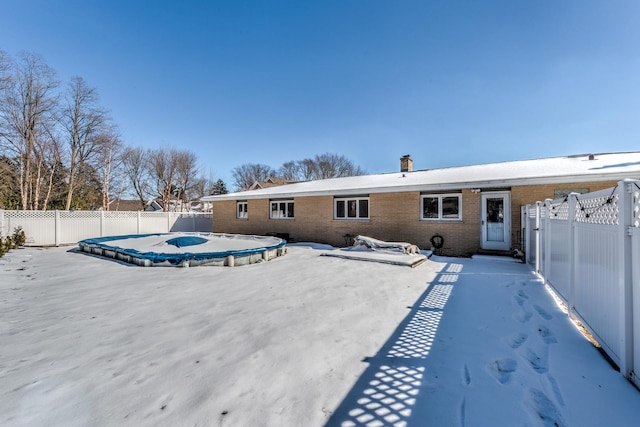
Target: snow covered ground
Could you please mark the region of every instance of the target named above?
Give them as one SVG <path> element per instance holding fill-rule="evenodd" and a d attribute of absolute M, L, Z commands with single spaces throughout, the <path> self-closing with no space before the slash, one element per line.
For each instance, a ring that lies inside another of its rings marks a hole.
<path fill-rule="evenodd" d="M 15 249 L 0 260 L 0 426 L 354 426 L 387 425 L 427 426 L 636 426 L 640 417 L 640 392 L 610 367 L 596 349 L 580 335 L 525 264 L 491 258 L 435 258 L 415 268 L 323 256 L 331 247 L 301 244 L 288 247 L 288 254 L 271 262 L 234 268 L 143 268 L 81 253 L 72 248 Z"/>

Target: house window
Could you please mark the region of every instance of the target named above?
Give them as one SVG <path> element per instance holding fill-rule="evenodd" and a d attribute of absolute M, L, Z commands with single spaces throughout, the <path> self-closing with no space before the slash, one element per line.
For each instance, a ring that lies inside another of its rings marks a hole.
<path fill-rule="evenodd" d="M 334 199 L 334 219 L 369 219 L 369 197 L 354 197 L 350 198 L 338 198 Z"/>
<path fill-rule="evenodd" d="M 237 207 L 236 211 L 238 220 L 239 219 L 247 219 L 248 217 L 248 204 L 245 200 L 245 202 L 237 202 Z"/>
<path fill-rule="evenodd" d="M 294 218 L 294 200 L 284 200 L 282 201 L 271 201 L 270 206 L 271 206 L 270 213 L 270 219 L 290 219 Z"/>
<path fill-rule="evenodd" d="M 554 189 L 554 200 L 557 199 L 567 197 L 570 193 L 575 192 L 581 194 L 589 193 L 589 188 L 576 188 L 572 189 Z"/>
<path fill-rule="evenodd" d="M 429 194 L 421 196 L 421 220 L 461 220 L 461 194 Z"/>

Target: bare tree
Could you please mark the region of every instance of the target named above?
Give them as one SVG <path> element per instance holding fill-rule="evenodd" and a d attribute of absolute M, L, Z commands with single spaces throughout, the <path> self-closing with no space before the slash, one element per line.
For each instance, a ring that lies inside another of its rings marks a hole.
<path fill-rule="evenodd" d="M 299 181 L 304 181 L 351 176 L 362 175 L 366 172 L 344 156 L 330 153 L 326 153 L 302 160 L 290 161 L 286 162 L 278 169 L 278 177 L 285 179 Z"/>
<path fill-rule="evenodd" d="M 222 179 L 214 181 L 212 177 L 206 178 L 201 176 L 196 179 L 191 187 L 192 200 L 200 199 L 205 196 L 214 195 L 226 194 L 227 192 L 226 185 Z"/>
<path fill-rule="evenodd" d="M 155 188 L 156 196 L 162 201 L 163 211 L 169 211 L 169 207 L 177 188 L 176 183 L 178 172 L 177 150 L 161 148 L 149 151 L 149 171 L 151 178 L 155 183 Z"/>
<path fill-rule="evenodd" d="M 78 171 L 96 155 L 99 149 L 99 144 L 103 141 L 100 137 L 105 127 L 107 119 L 106 112 L 98 106 L 98 95 L 96 89 L 89 87 L 81 77 L 73 77 L 69 84 L 66 99 L 66 104 L 62 112 L 62 121 L 66 134 L 68 154 L 68 189 L 65 209 L 70 209 L 74 191 L 77 185 Z"/>
<path fill-rule="evenodd" d="M 107 211 L 110 210 L 111 196 L 111 185 L 114 177 L 120 170 L 120 166 L 122 163 L 122 158 L 123 144 L 115 128 L 112 128 L 96 137 L 98 150 L 95 164 L 101 179 L 102 185 L 102 202 L 101 200 L 102 209 Z M 120 192 L 124 189 L 122 185 Z"/>
<path fill-rule="evenodd" d="M 232 176 L 237 190 L 244 191 L 248 189 L 257 181 L 265 181 L 271 176 L 276 176 L 276 171 L 268 165 L 262 164 L 245 164 L 235 167 L 232 171 Z"/>
<path fill-rule="evenodd" d="M 181 206 L 181 210 L 188 209 L 187 203 L 191 201 L 194 197 L 192 190 L 193 184 L 197 179 L 196 175 L 198 174 L 197 162 L 197 158 L 196 154 L 189 150 L 176 151 L 172 150 L 172 155 L 175 156 L 176 169 L 175 186 L 174 194 L 177 199 L 182 201 Z"/>
<path fill-rule="evenodd" d="M 53 166 L 47 162 L 52 158 L 47 153 L 53 130 L 58 103 L 58 98 L 54 92 L 58 85 L 54 71 L 46 65 L 41 57 L 31 54 L 23 53 L 17 62 L 8 62 L 4 57 L 2 66 L 4 70 L 2 81 L 0 104 L 0 143 L 4 151 L 18 162 L 18 183 L 20 195 L 20 204 L 22 209 L 38 209 L 41 205 L 42 184 L 50 181 L 44 177 L 53 172 Z M 12 72 L 7 75 L 7 69 Z"/>
<path fill-rule="evenodd" d="M 0 91 L 4 90 L 8 87 L 10 79 L 9 71 L 10 69 L 10 60 L 8 56 L 4 51 L 0 49 Z"/>
<path fill-rule="evenodd" d="M 359 167 L 354 165 L 352 161 L 342 155 L 327 153 L 314 156 L 314 161 L 318 169 L 316 179 L 323 179 L 353 176 L 362 175 L 366 172 Z"/>
<path fill-rule="evenodd" d="M 151 195 L 148 170 L 147 151 L 140 147 L 133 148 L 126 148 L 122 155 L 122 165 L 123 173 L 127 180 L 130 182 L 134 192 L 141 204 L 141 208 L 144 209 L 146 202 Z"/>
<path fill-rule="evenodd" d="M 299 180 L 301 173 L 301 167 L 299 161 L 286 161 L 278 170 L 278 177 L 288 180 Z"/>
<path fill-rule="evenodd" d="M 318 167 L 313 159 L 304 159 L 299 162 L 300 178 L 305 181 L 317 179 L 318 173 Z"/>
<path fill-rule="evenodd" d="M 62 166 L 60 144 L 54 133 L 47 132 L 47 138 L 40 139 L 36 142 L 38 149 L 36 174 L 37 188 L 43 188 L 42 202 L 40 207 L 43 211 L 47 209 L 52 198 L 59 198 L 62 193 L 61 183 L 60 181 Z M 38 209 L 37 204 L 33 209 Z M 39 202 L 37 197 L 35 203 Z"/>

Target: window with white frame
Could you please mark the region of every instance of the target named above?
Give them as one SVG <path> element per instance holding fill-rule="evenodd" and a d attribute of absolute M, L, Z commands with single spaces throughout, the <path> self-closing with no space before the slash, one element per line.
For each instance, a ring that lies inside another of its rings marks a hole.
<path fill-rule="evenodd" d="M 270 204 L 271 207 L 270 212 L 270 219 L 290 219 L 294 218 L 294 200 L 281 200 L 279 201 L 271 201 Z"/>
<path fill-rule="evenodd" d="M 238 220 L 239 219 L 247 219 L 248 217 L 248 203 L 245 201 L 241 201 L 237 202 L 237 209 L 236 211 Z"/>
<path fill-rule="evenodd" d="M 334 198 L 334 219 L 369 219 L 369 197 L 348 197 L 344 198 Z"/>
<path fill-rule="evenodd" d="M 421 220 L 461 220 L 461 194 L 452 193 L 454 194 L 426 194 L 421 196 Z"/>

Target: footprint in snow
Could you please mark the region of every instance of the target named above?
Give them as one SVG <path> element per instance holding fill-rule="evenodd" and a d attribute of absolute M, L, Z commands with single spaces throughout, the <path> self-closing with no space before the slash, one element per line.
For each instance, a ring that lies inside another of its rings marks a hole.
<path fill-rule="evenodd" d="M 516 295 L 515 297 L 514 295 L 514 299 L 519 306 L 523 306 L 524 302 L 525 302 L 525 298 L 523 298 L 520 296 Z"/>
<path fill-rule="evenodd" d="M 528 394 L 527 400 L 525 404 L 533 411 L 534 416 L 541 420 L 545 427 L 566 427 L 567 425 L 561 413 L 549 398 L 541 390 L 531 389 Z"/>
<path fill-rule="evenodd" d="M 533 307 L 540 316 L 546 320 L 549 320 L 553 318 L 553 316 L 548 313 L 545 309 L 537 305 L 534 305 Z"/>
<path fill-rule="evenodd" d="M 459 423 L 460 427 L 465 427 L 466 423 L 466 398 L 463 397 L 463 398 L 459 407 Z"/>
<path fill-rule="evenodd" d="M 467 365 L 465 363 L 463 371 L 463 379 L 464 385 L 469 386 L 471 382 L 471 376 Z"/>
<path fill-rule="evenodd" d="M 565 406 L 565 403 L 559 387 L 555 378 L 550 375 L 547 375 L 547 378 L 551 386 L 552 390 L 557 402 L 562 406 Z"/>
<path fill-rule="evenodd" d="M 516 371 L 517 367 L 517 361 L 508 358 L 494 361 L 490 366 L 490 369 L 495 378 L 497 379 L 500 384 L 506 384 L 510 379 L 512 374 Z"/>
<path fill-rule="evenodd" d="M 547 327 L 543 326 L 539 326 L 538 328 L 538 332 L 540 336 L 546 344 L 556 343 L 558 342 L 553 333 Z"/>
<path fill-rule="evenodd" d="M 541 355 L 537 353 L 532 349 L 528 348 L 525 352 L 524 357 L 529 363 L 532 368 L 538 373 L 542 374 L 548 372 L 548 365 L 546 355 L 543 354 Z"/>
<path fill-rule="evenodd" d="M 528 338 L 528 335 L 524 333 L 518 333 L 511 337 L 509 341 L 510 341 L 510 346 L 512 349 L 516 349 L 520 347 Z"/>

